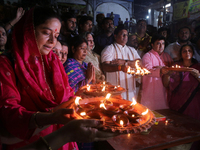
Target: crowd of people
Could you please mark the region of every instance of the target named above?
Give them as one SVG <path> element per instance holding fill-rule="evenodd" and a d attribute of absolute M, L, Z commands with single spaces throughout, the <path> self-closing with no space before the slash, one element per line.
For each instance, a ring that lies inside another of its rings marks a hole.
<path fill-rule="evenodd" d="M 96 19 L 97 25 L 93 26 L 94 22 L 92 17 L 87 15 L 77 16 L 72 12 L 65 12 L 59 15 L 51 8 L 37 6 L 25 12 L 23 8 L 18 8 L 14 19 L 0 25 L 0 45 L 1 49 L 0 62 L 2 67 L 0 69 L 0 127 L 1 143 L 3 143 L 3 149 L 60 149 L 66 150 L 79 149 L 88 149 L 84 143 L 107 139 L 117 135 L 114 133 L 107 133 L 99 130 L 99 126 L 102 126 L 102 122 L 95 120 L 78 120 L 70 106 L 80 88 L 84 85 L 104 81 L 114 85 L 119 85 L 127 90 L 121 96 L 123 99 L 131 101 L 133 97 L 140 103 L 152 110 L 163 109 L 170 109 L 178 111 L 191 117 L 200 120 L 200 103 L 199 99 L 200 91 L 200 48 L 198 43 L 200 38 L 198 33 L 191 43 L 191 29 L 187 26 L 181 27 L 178 31 L 178 39 L 171 44 L 168 37 L 170 33 L 168 28 L 162 27 L 154 34 L 150 35 L 147 30 L 147 22 L 144 20 L 138 20 L 134 30 L 128 28 L 128 22 L 122 23 L 115 28 L 112 17 L 105 17 L 104 14 L 97 14 Z M 149 70 L 151 74 L 137 78 L 133 75 L 127 74 L 127 70 L 129 66 L 135 68 L 135 62 L 139 60 L 139 65 Z M 193 68 L 189 71 L 183 72 L 177 72 L 171 71 L 167 68 L 177 64 L 183 67 L 188 67 Z M 192 145 L 192 149 L 199 149 L 200 145 L 198 142 Z M 90 143 L 90 149 L 94 148 L 94 143 Z M 77 146 L 76 142 L 80 142 Z"/>

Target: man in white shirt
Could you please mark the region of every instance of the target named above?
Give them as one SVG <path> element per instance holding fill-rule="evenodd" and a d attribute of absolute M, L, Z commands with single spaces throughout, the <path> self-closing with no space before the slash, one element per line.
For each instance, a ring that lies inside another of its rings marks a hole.
<path fill-rule="evenodd" d="M 178 32 L 178 40 L 175 42 L 170 44 L 166 47 L 164 51 L 168 53 L 174 61 L 179 61 L 181 57 L 180 56 L 180 50 L 181 46 L 185 45 L 186 44 L 193 44 L 188 40 L 190 40 L 191 32 L 190 28 L 186 26 L 182 27 L 181 27 Z M 194 47 L 194 54 L 195 60 L 196 58 L 199 62 L 200 61 L 200 57 L 198 53 L 197 52 L 195 45 L 193 45 Z"/>
<path fill-rule="evenodd" d="M 135 68 L 135 61 L 139 59 L 140 59 L 140 57 L 135 49 L 126 45 L 128 38 L 128 33 L 127 31 L 123 26 L 116 28 L 114 34 L 115 42 L 109 46 L 105 47 L 101 54 L 101 58 L 102 66 L 103 71 L 106 72 L 106 81 L 109 82 L 114 85 L 119 85 L 127 90 L 126 92 L 122 93 L 122 97 L 127 100 L 132 100 L 132 97 L 136 98 L 136 91 L 135 80 L 134 76 L 126 73 L 127 71 L 127 66 L 132 66 L 130 67 Z"/>

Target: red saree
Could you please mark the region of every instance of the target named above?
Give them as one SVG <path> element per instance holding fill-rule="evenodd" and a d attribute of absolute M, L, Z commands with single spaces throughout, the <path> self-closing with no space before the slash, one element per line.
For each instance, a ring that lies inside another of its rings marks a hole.
<path fill-rule="evenodd" d="M 33 13 L 34 9 L 30 9 L 15 26 L 12 37 L 12 44 L 13 48 L 12 51 L 14 55 L 14 67 L 8 58 L 4 56 L 0 56 L 0 64 L 4 67 L 1 67 L 0 72 L 0 117 L 4 125 L 10 133 L 19 138 L 23 139 L 24 141 L 14 145 L 8 146 L 8 149 L 15 149 L 24 145 L 26 145 L 36 140 L 41 136 L 44 136 L 52 132 L 60 127 L 59 125 L 57 126 L 53 125 L 42 131 L 38 135 L 32 136 L 34 130 L 30 130 L 28 127 L 29 125 L 29 121 L 33 113 L 37 111 L 45 112 L 50 108 L 54 107 L 66 101 L 73 96 L 73 91 L 69 85 L 67 76 L 65 72 L 62 64 L 56 55 L 51 51 L 48 55 L 42 56 L 40 54 L 36 42 L 34 30 L 33 19 Z M 76 143 L 68 143 L 61 148 L 61 149 L 65 150 L 69 149 L 70 150 L 76 147 L 77 149 Z"/>
<path fill-rule="evenodd" d="M 170 79 L 169 88 L 169 98 L 168 96 L 169 103 L 169 107 L 174 110 L 178 111 L 190 97 L 194 90 L 197 90 L 194 97 L 187 107 L 184 111 L 183 114 L 185 114 L 193 118 L 200 120 L 200 89 L 196 89 L 199 83 L 198 81 L 191 73 L 187 72 L 182 72 L 178 74 L 173 74 Z M 194 68 L 200 71 L 200 63 L 197 63 L 193 65 L 192 64 L 191 68 Z"/>

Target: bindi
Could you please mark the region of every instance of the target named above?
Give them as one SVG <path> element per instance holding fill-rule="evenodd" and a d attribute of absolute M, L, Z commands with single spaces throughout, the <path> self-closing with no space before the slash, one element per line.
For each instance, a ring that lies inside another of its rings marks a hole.
<path fill-rule="evenodd" d="M 56 33 L 57 29 L 55 29 L 55 31 Z"/>

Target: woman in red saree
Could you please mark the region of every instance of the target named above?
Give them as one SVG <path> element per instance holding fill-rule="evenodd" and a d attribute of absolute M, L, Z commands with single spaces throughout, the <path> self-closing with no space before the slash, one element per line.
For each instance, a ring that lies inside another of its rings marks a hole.
<path fill-rule="evenodd" d="M 187 115 L 195 119 L 196 119 L 200 120 L 200 68 L 200 63 L 199 63 L 193 58 L 194 50 L 192 45 L 186 44 L 181 47 L 180 52 L 181 59 L 177 64 L 183 67 L 188 67 L 193 68 L 189 71 L 185 72 L 177 72 L 170 75 L 164 75 L 163 78 L 163 82 L 164 86 L 169 88 L 168 99 L 170 109 L 174 110 Z M 192 146 L 192 150 L 199 150 L 200 148 L 200 141 L 196 141 L 198 142 L 194 142 Z"/>
<path fill-rule="evenodd" d="M 44 136 L 49 134 L 56 130 L 73 118 L 65 115 L 69 113 L 69 110 L 65 109 L 69 100 L 73 98 L 73 91 L 69 85 L 68 78 L 60 61 L 56 55 L 51 50 L 55 45 L 60 31 L 61 23 L 58 16 L 51 9 L 38 7 L 27 12 L 15 26 L 12 37 L 12 51 L 13 57 L 9 58 L 5 56 L 0 56 L 0 62 L 1 66 L 0 73 L 0 118 L 3 123 L 3 125 L 12 135 L 24 141 L 11 145 L 7 145 L 7 150 L 16 149 L 37 140 L 40 136 Z M 75 142 L 70 142 L 59 149 L 67 150 L 78 149 L 78 148 Z M 45 128 L 40 129 L 41 131 L 36 132 L 39 128 L 44 126 Z M 53 109 L 53 112 L 48 111 Z"/>
<path fill-rule="evenodd" d="M 200 120 L 200 103 L 199 99 L 200 95 L 200 90 L 199 86 L 200 82 L 200 72 L 199 74 L 200 68 L 200 63 L 197 62 L 193 57 L 194 51 L 192 46 L 187 44 L 181 47 L 180 52 L 182 58 L 177 64 L 183 67 L 188 67 L 192 68 L 191 71 L 183 72 L 177 72 L 170 75 L 165 75 L 163 80 L 164 82 L 164 86 L 169 88 L 169 93 L 168 97 L 169 107 L 174 110 L 178 111 L 194 118 Z M 188 102 L 187 103 L 187 104 L 184 103 Z M 191 95 L 193 94 L 194 96 Z"/>

